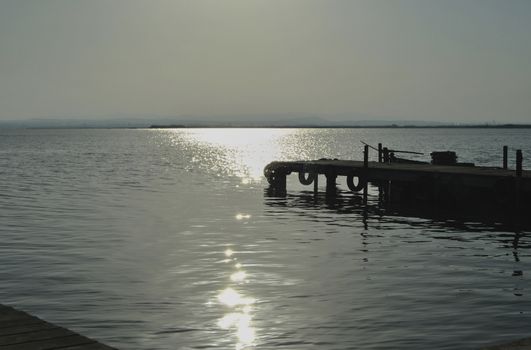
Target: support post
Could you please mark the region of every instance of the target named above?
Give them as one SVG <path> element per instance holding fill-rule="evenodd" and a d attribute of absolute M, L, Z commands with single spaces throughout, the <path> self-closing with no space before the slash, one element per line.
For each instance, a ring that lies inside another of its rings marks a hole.
<path fill-rule="evenodd" d="M 286 182 L 287 184 L 286 177 L 287 177 L 286 174 L 282 173 L 280 173 L 275 175 L 274 187 L 279 191 L 284 192 L 286 191 Z"/>
<path fill-rule="evenodd" d="M 316 171 L 314 181 L 314 195 L 317 195 L 318 191 L 318 179 L 319 175 Z"/>
<path fill-rule="evenodd" d="M 369 152 L 369 147 L 370 146 L 366 145 L 364 147 L 364 168 L 366 169 L 368 168 Z M 368 193 L 368 181 L 366 181 L 363 190 L 363 199 L 364 205 L 366 208 L 367 203 Z M 361 182 L 361 177 L 360 180 Z"/>
<path fill-rule="evenodd" d="M 370 146 L 366 145 L 364 147 L 364 168 L 368 168 L 369 149 L 369 147 Z"/>
<path fill-rule="evenodd" d="M 283 172 L 276 172 L 272 178 L 268 179 L 270 185 L 267 191 L 268 195 L 275 196 L 285 196 L 286 194 L 286 180 L 287 174 Z"/>
<path fill-rule="evenodd" d="M 337 175 L 334 173 L 329 172 L 331 173 L 325 173 L 326 179 L 326 194 L 329 195 L 335 195 L 336 193 L 336 183 Z"/>
<path fill-rule="evenodd" d="M 383 156 L 382 143 L 378 143 L 378 161 L 380 164 L 383 160 Z"/>
<path fill-rule="evenodd" d="M 383 150 L 383 162 L 387 164 L 389 163 L 389 151 L 387 147 L 384 147 Z"/>
<path fill-rule="evenodd" d="M 517 150 L 516 153 L 516 175 L 517 177 L 521 177 L 522 175 L 522 167 L 523 159 L 522 152 L 521 150 Z"/>

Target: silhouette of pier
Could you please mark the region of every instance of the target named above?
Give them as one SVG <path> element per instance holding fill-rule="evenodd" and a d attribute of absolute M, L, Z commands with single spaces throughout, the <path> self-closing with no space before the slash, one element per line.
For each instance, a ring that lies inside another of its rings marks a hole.
<path fill-rule="evenodd" d="M 5 350 L 53 350 L 57 349 L 66 350 L 117 350 L 114 348 L 110 347 L 69 330 L 44 321 L 27 313 L 0 304 L 0 349 Z"/>
<path fill-rule="evenodd" d="M 361 194 L 366 198 L 369 184 L 376 186 L 386 201 L 411 201 L 432 205 L 452 207 L 465 211 L 476 210 L 509 214 L 520 213 L 523 208 L 531 208 L 531 172 L 522 168 L 523 159 L 521 150 L 516 152 L 517 167 L 512 170 L 507 167 L 507 149 L 504 148 L 504 159 L 501 167 L 489 167 L 475 166 L 469 163 L 457 163 L 455 153 L 451 152 L 432 152 L 432 163 L 405 160 L 395 158 L 393 153 L 378 147 L 378 161 L 369 161 L 369 146 L 365 145 L 363 161 L 330 159 L 324 159 L 308 161 L 275 161 L 265 167 L 264 174 L 270 185 L 270 191 L 276 195 L 285 195 L 288 175 L 296 172 L 302 185 L 313 185 L 315 195 L 319 190 L 319 177 L 323 175 L 326 185 L 326 194 L 333 196 L 337 193 L 337 177 L 346 177 L 347 186 L 352 192 Z"/>

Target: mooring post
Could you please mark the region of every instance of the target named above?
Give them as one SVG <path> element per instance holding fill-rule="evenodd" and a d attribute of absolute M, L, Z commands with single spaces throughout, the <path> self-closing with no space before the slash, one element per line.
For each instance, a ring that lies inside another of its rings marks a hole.
<path fill-rule="evenodd" d="M 507 170 L 508 168 L 508 146 L 503 146 L 503 169 Z"/>
<path fill-rule="evenodd" d="M 517 177 L 521 177 L 522 175 L 522 167 L 523 159 L 522 152 L 521 150 L 517 150 L 516 153 L 516 175 Z"/>
<path fill-rule="evenodd" d="M 382 144 L 380 143 L 378 143 L 378 162 L 381 163 L 383 159 L 381 158 L 383 158 L 382 151 Z"/>

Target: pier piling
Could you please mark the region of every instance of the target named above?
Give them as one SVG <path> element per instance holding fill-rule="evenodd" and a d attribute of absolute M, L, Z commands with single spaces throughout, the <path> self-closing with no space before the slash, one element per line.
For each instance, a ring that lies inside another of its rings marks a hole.
<path fill-rule="evenodd" d="M 507 170 L 508 168 L 508 146 L 503 146 L 503 169 Z"/>
<path fill-rule="evenodd" d="M 382 143 L 378 143 L 378 162 L 381 163 L 382 163 L 383 159 L 383 156 Z"/>
<path fill-rule="evenodd" d="M 335 194 L 336 190 L 336 184 L 337 174 L 336 174 L 332 172 L 329 172 L 325 174 L 326 178 L 326 193 L 329 194 Z"/>
<path fill-rule="evenodd" d="M 522 175 L 523 156 L 521 150 L 517 150 L 516 153 L 516 175 L 517 177 L 521 177 Z"/>

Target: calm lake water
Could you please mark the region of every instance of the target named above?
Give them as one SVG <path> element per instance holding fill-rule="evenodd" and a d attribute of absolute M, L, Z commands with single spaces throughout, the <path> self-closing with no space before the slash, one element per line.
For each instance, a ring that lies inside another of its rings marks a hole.
<path fill-rule="evenodd" d="M 482 345 L 531 336 L 531 232 L 511 230 L 502 225 L 391 215 L 370 211 L 365 216 L 358 197 L 345 191 L 335 203 L 311 196 L 311 188 L 300 185 L 295 175 L 288 178 L 288 197 L 267 197 L 263 168 L 269 161 L 323 158 L 362 159 L 362 141 L 426 153 L 446 149 L 457 151 L 460 161 L 500 166 L 502 145 L 509 145 L 512 166 L 516 147 L 522 149 L 527 160 L 531 154 L 531 130 L 429 129 L 177 129 L 161 130 L 0 130 L 0 303 L 12 305 L 116 347 L 126 349 L 474 349 Z"/>

